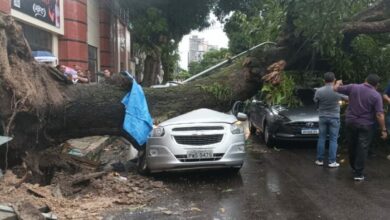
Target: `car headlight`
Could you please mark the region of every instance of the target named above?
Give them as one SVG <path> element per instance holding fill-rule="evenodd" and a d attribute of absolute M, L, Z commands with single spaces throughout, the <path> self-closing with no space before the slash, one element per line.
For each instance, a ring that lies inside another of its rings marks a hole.
<path fill-rule="evenodd" d="M 340 100 L 339 103 L 340 106 L 343 106 L 347 104 L 347 101 L 343 100 Z"/>
<path fill-rule="evenodd" d="M 162 127 L 157 127 L 153 129 L 152 133 L 152 137 L 160 137 L 164 136 L 165 132 L 164 128 Z"/>
<path fill-rule="evenodd" d="M 239 122 L 235 122 L 237 123 L 232 124 L 230 128 L 232 134 L 240 134 L 244 132 L 243 128 L 238 124 L 242 124 Z"/>

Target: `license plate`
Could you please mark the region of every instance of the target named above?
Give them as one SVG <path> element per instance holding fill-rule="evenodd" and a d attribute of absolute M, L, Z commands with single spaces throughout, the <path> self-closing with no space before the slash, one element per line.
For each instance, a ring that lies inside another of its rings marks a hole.
<path fill-rule="evenodd" d="M 319 134 L 319 129 L 302 129 L 301 132 L 301 134 Z"/>
<path fill-rule="evenodd" d="M 188 151 L 187 154 L 187 159 L 197 159 L 212 158 L 213 156 L 213 152 L 210 150 L 194 150 L 192 151 Z"/>

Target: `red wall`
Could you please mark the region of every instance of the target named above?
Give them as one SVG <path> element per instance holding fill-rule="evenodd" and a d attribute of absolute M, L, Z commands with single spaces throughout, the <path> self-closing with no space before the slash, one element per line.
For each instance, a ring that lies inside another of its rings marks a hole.
<path fill-rule="evenodd" d="M 58 35 L 59 39 L 58 57 L 61 64 L 72 67 L 77 64 L 84 70 L 88 69 L 88 52 L 87 33 L 88 29 L 87 21 L 88 23 L 87 14 L 87 0 L 63 0 L 64 14 L 64 36 Z M 117 38 L 119 34 L 118 30 L 111 36 L 111 25 L 113 25 L 111 21 L 111 14 L 106 5 L 111 3 L 111 0 L 96 0 L 96 3 L 100 4 L 99 12 L 100 46 L 99 50 L 100 56 L 100 70 L 109 68 L 112 72 L 116 68 L 112 61 L 123 58 L 126 58 L 125 54 L 119 57 L 118 51 L 114 51 L 112 43 L 114 42 L 119 43 L 111 37 Z M 6 14 L 10 14 L 11 8 L 11 0 L 0 0 L 0 11 Z"/>
<path fill-rule="evenodd" d="M 10 13 L 11 5 L 11 1 L 9 0 L 0 0 L 0 12 L 2 12 L 6 14 L 9 14 Z"/>
<path fill-rule="evenodd" d="M 59 37 L 59 55 L 60 63 L 71 67 L 76 64 L 80 66 L 83 69 L 88 69 L 88 55 L 87 32 L 87 0 L 64 0 L 64 35 Z"/>

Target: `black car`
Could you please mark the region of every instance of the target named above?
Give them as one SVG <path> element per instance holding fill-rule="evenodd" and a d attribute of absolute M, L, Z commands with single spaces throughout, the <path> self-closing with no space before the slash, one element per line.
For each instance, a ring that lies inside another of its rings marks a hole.
<path fill-rule="evenodd" d="M 247 112 L 249 119 L 249 127 L 252 134 L 261 133 L 267 146 L 272 146 L 277 140 L 296 141 L 314 141 L 318 139 L 319 129 L 319 114 L 313 99 L 315 91 L 314 89 L 298 89 L 295 93 L 296 97 L 301 101 L 301 105 L 294 107 L 289 107 L 281 105 L 267 105 L 261 93 L 253 97 L 247 108 Z"/>

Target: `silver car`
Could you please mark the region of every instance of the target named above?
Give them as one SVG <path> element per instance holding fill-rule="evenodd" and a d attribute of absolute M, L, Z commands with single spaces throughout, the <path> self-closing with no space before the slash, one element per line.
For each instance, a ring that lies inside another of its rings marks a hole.
<path fill-rule="evenodd" d="M 146 146 L 145 152 L 140 153 L 138 165 L 138 171 L 142 173 L 199 169 L 222 168 L 230 168 L 235 171 L 239 171 L 243 164 L 245 153 L 245 140 L 243 128 L 240 124 L 247 118 L 245 114 L 241 113 L 236 116 L 223 113 L 208 109 L 198 109 L 165 121 L 154 128 Z"/>

